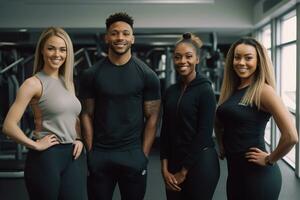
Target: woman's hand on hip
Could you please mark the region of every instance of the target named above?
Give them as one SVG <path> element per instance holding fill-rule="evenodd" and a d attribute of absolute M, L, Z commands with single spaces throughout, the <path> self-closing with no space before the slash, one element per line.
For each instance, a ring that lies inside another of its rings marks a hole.
<path fill-rule="evenodd" d="M 268 153 L 267 153 L 263 151 L 258 148 L 254 147 L 250 148 L 249 150 L 245 155 L 246 159 L 250 162 L 252 162 L 261 166 L 266 166 L 266 164 L 265 159 L 267 155 L 268 157 Z"/>
<path fill-rule="evenodd" d="M 59 141 L 55 134 L 49 134 L 38 140 L 36 140 L 36 146 L 35 150 L 40 151 L 41 151 L 45 150 L 54 145 L 60 144 L 59 143 Z"/>

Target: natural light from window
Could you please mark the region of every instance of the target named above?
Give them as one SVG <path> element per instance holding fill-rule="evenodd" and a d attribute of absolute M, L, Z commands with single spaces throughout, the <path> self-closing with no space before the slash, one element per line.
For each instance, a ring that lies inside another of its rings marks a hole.
<path fill-rule="evenodd" d="M 280 72 L 280 94 L 282 99 L 284 103 L 288 108 L 291 114 L 291 118 L 296 126 L 295 122 L 296 100 L 296 66 L 297 68 L 296 61 L 297 60 L 296 53 L 296 38 L 297 28 L 296 15 L 292 12 L 283 17 L 280 26 L 280 31 L 281 35 L 279 43 L 280 45 L 278 49 L 280 56 L 280 68 L 279 66 Z M 295 167 L 295 146 L 284 158 L 292 167 Z M 280 133 L 281 132 L 277 131 L 277 142 L 280 137 Z"/>

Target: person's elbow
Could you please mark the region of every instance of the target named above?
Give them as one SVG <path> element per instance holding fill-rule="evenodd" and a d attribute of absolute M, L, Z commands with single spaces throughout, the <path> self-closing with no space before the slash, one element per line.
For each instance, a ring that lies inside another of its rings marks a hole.
<path fill-rule="evenodd" d="M 289 145 L 289 146 L 293 146 L 298 143 L 298 138 L 297 131 L 295 130 L 289 133 L 290 134 L 285 134 L 285 138 L 284 136 L 281 136 L 285 139 L 283 140 L 287 142 L 285 143 Z"/>
<path fill-rule="evenodd" d="M 292 135 L 292 136 L 290 140 L 291 145 L 296 145 L 298 142 L 298 137 L 297 132 L 293 134 Z"/>
<path fill-rule="evenodd" d="M 9 132 L 10 128 L 8 127 L 10 127 L 10 123 L 6 120 L 5 120 L 2 127 L 2 131 L 5 135 L 9 136 Z"/>

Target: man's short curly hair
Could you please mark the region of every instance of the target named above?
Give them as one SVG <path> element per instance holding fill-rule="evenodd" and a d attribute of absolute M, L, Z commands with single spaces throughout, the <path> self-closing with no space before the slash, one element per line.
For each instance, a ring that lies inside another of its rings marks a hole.
<path fill-rule="evenodd" d="M 126 13 L 124 12 L 117 12 L 119 13 L 115 13 L 109 16 L 106 20 L 106 30 L 108 30 L 111 25 L 116 22 L 120 21 L 124 22 L 128 24 L 133 28 L 133 24 L 134 22 L 133 18 Z"/>

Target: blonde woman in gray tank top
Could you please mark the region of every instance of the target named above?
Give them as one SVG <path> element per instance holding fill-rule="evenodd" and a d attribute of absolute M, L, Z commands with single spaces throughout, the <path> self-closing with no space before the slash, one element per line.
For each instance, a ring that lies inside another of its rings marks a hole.
<path fill-rule="evenodd" d="M 72 43 L 70 37 L 63 29 L 55 27 L 50 27 L 43 32 L 40 37 L 36 48 L 34 66 L 34 75 L 26 80 L 19 89 L 17 96 L 7 115 L 3 125 L 3 132 L 18 143 L 26 146 L 29 150 L 26 161 L 25 170 L 25 181 L 30 200 L 52 200 L 63 199 L 82 200 L 86 199 L 86 176 L 85 157 L 82 152 L 83 148 L 83 144 L 81 140 L 78 116 L 81 110 L 81 105 L 75 95 L 73 81 L 73 70 L 74 56 Z M 26 136 L 23 131 L 19 128 L 18 124 L 23 115 L 27 105 L 31 105 L 34 115 L 35 128 L 34 135 L 32 139 Z"/>

